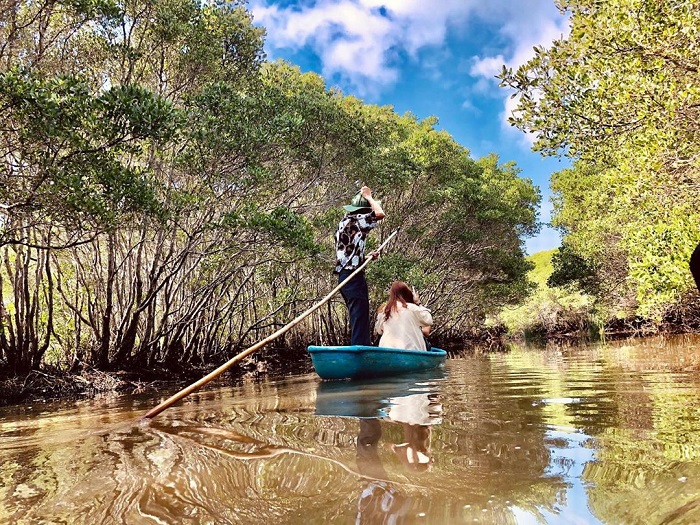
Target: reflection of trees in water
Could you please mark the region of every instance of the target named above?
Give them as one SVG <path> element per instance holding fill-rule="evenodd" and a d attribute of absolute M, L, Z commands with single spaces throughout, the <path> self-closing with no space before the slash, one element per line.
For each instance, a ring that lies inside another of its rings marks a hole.
<path fill-rule="evenodd" d="M 641 340 L 633 345 L 623 342 L 612 343 L 604 355 L 607 366 L 598 371 L 587 382 L 595 385 L 600 393 L 586 405 L 575 405 L 570 409 L 586 433 L 595 437 L 596 461 L 587 463 L 581 477 L 586 484 L 590 508 L 600 520 L 611 523 L 700 523 L 700 506 L 696 495 L 700 492 L 700 468 L 696 463 L 700 453 L 700 436 L 697 431 L 698 411 L 700 396 L 697 391 L 698 354 L 686 336 L 670 338 Z M 580 381 L 580 376 L 569 373 L 570 382 Z"/>
<path fill-rule="evenodd" d="M 378 424 L 361 421 L 358 441 L 358 467 L 383 479 L 405 480 L 431 488 L 430 497 L 419 500 L 409 497 L 410 504 L 406 502 L 407 489 L 401 486 L 393 487 L 391 493 L 385 486 L 369 483 L 359 499 L 358 508 L 371 515 L 379 515 L 383 520 L 414 517 L 423 514 L 427 522 L 450 523 L 477 520 L 494 523 L 515 523 L 516 519 L 510 506 L 516 501 L 520 508 L 541 516 L 540 508 L 554 513 L 565 493 L 566 485 L 561 478 L 545 473 L 550 464 L 550 456 L 545 439 L 542 415 L 533 407 L 532 398 L 515 399 L 507 386 L 488 381 L 488 363 L 484 361 L 470 361 L 470 373 L 455 372 L 450 379 L 448 391 L 441 390 L 441 400 L 449 409 L 449 413 L 430 429 L 430 444 L 431 468 L 418 472 L 405 468 L 389 447 L 374 446 L 362 451 L 359 444 L 374 433 Z M 404 426 L 382 422 L 382 442 L 395 444 L 409 441 Z"/>
<path fill-rule="evenodd" d="M 626 381 L 616 383 L 614 396 L 620 408 L 618 422 L 614 427 L 602 429 L 596 436 L 596 461 L 586 464 L 581 477 L 588 485 L 590 507 L 600 519 L 607 522 L 644 523 L 700 523 L 700 466 L 697 462 L 700 455 L 700 436 L 697 429 L 699 399 L 696 389 L 690 390 L 672 374 L 657 376 L 650 382 L 643 373 L 631 372 Z"/>
<path fill-rule="evenodd" d="M 442 523 L 484 522 L 515 523 L 514 507 L 548 519 L 569 506 L 585 505 L 604 523 L 700 523 L 695 496 L 700 490 L 697 380 L 693 371 L 659 369 L 648 374 L 640 353 L 615 349 L 610 355 L 600 350 L 595 359 L 582 365 L 535 354 L 468 360 L 463 370 L 453 362 L 449 380 L 440 385 L 441 421 L 430 428 L 430 468 L 421 473 L 408 469 L 391 446 L 410 442 L 403 425 L 382 418 L 380 440 L 364 466 L 356 446 L 363 423 L 358 418 L 314 415 L 316 385 L 308 381 L 294 382 L 287 392 L 274 384 L 246 384 L 235 390 L 224 388 L 203 392 L 151 424 L 114 430 L 100 437 L 52 430 L 53 419 L 38 417 L 34 433 L 18 448 L 3 448 L 0 522 L 69 521 L 73 523 L 148 522 L 147 514 L 167 522 L 274 523 L 354 522 L 361 507 L 368 516 L 386 507 L 405 522 Z M 595 460 L 583 464 L 564 451 L 578 452 L 576 446 L 590 446 Z M 586 429 L 579 443 L 568 442 L 568 431 L 552 432 L 551 427 Z M 3 446 L 20 431 L 3 424 Z M 71 426 L 94 428 L 100 425 L 74 417 Z M 124 419 L 123 413 L 102 427 Z M 584 493 L 586 501 L 570 501 Z M 129 408 L 136 415 L 143 407 Z M 581 475 L 571 468 L 584 467 Z"/>
<path fill-rule="evenodd" d="M 241 433 L 227 429 L 176 425 L 133 429 L 103 438 L 92 438 L 77 450 L 66 448 L 67 456 L 51 452 L 51 464 L 35 465 L 41 467 L 41 474 L 29 483 L 41 484 L 43 479 L 54 478 L 59 489 L 42 494 L 40 500 L 30 501 L 25 519 L 68 520 L 72 523 L 146 523 L 152 518 L 168 523 L 200 523 L 212 520 L 217 523 L 258 523 L 262 521 L 278 522 L 281 516 L 303 516 L 310 499 L 314 499 L 314 507 L 329 516 L 338 515 L 337 501 L 321 496 L 325 493 L 336 495 L 352 492 L 359 476 L 339 463 L 308 453 L 259 442 Z M 334 489 L 328 491 L 330 479 Z"/>
<path fill-rule="evenodd" d="M 700 465 L 694 462 L 683 462 L 671 461 L 653 456 L 646 446 L 637 448 L 629 436 L 611 450 L 602 452 L 598 461 L 587 464 L 581 478 L 589 485 L 588 492 L 589 505 L 594 514 L 604 523 L 654 523 L 695 524 L 700 522 L 700 481 Z"/>
<path fill-rule="evenodd" d="M 498 379 L 489 359 L 469 360 L 469 371 L 454 370 L 450 382 L 450 389 L 443 397 L 450 413 L 443 424 L 434 429 L 433 443 L 436 460 L 436 468 L 440 468 L 446 483 L 459 487 L 462 494 L 470 494 L 465 499 L 476 502 L 473 507 L 489 508 L 510 505 L 499 499 L 503 497 L 538 516 L 542 508 L 553 513 L 567 486 L 561 478 L 545 474 L 550 462 L 550 453 L 545 440 L 545 421 L 541 410 L 533 403 L 545 394 L 539 386 L 528 385 L 526 379 L 515 391 L 512 383 Z M 503 522 L 514 519 L 508 509 Z M 483 519 L 474 512 L 472 517 Z"/>
<path fill-rule="evenodd" d="M 391 503 L 409 520 L 422 513 L 434 523 L 460 522 L 467 516 L 504 523 L 512 522 L 512 515 L 503 497 L 492 499 L 491 494 L 512 494 L 521 501 L 528 498 L 539 506 L 553 500 L 556 483 L 540 479 L 545 461 L 542 442 L 537 444 L 517 438 L 517 408 L 503 398 L 505 423 L 497 421 L 475 401 L 462 420 L 457 414 L 431 429 L 431 454 L 435 462 L 428 472 L 408 470 L 390 446 L 409 442 L 404 425 L 385 422 L 383 436 L 386 446 L 376 448 L 386 476 L 356 468 L 356 440 L 361 423 L 354 418 L 318 417 L 296 408 L 309 406 L 309 388 L 298 385 L 295 398 L 276 394 L 274 387 L 246 386 L 234 397 L 224 389 L 194 397 L 190 407 L 183 407 L 179 415 L 194 414 L 205 421 L 163 420 L 84 440 L 79 447 L 69 446 L 61 450 L 44 448 L 21 480 L 29 486 L 44 483 L 43 479 L 54 479 L 53 485 L 34 499 L 24 501 L 25 518 L 62 519 L 79 516 L 83 523 L 109 522 L 115 515 L 130 523 L 144 522 L 146 514 L 168 522 L 182 521 L 183 516 L 192 523 L 212 520 L 221 523 L 276 521 L 289 523 L 325 520 L 352 521 L 356 517 L 359 499 L 366 489 L 371 497 L 364 502 Z M 215 421 L 207 422 L 207 408 L 233 406 L 215 412 Z M 242 394 L 251 400 L 248 404 L 239 402 Z M 465 498 L 473 504 L 465 510 Z"/>
<path fill-rule="evenodd" d="M 567 402 L 559 404 L 556 413 L 546 406 L 549 423 L 557 422 L 580 430 L 591 437 L 588 445 L 595 450 L 595 460 L 585 463 L 581 477 L 588 499 L 588 506 L 596 517 L 606 523 L 700 523 L 700 513 L 697 495 L 700 491 L 700 468 L 696 465 L 700 450 L 700 435 L 697 431 L 700 401 L 696 377 L 700 362 L 694 339 L 683 336 L 626 342 L 622 341 L 590 349 L 593 358 L 578 364 L 574 361 L 554 363 L 550 356 L 534 353 L 519 353 L 508 364 L 514 368 L 550 370 L 539 383 L 546 386 L 545 396 L 566 398 Z"/>
<path fill-rule="evenodd" d="M 69 414 L 54 415 L 59 409 L 47 404 L 48 412 L 41 405 L 26 408 L 26 417 L 19 417 L 14 421 L 2 421 L 0 438 L 0 523 L 15 523 L 36 522 L 37 518 L 44 518 L 41 508 L 66 494 L 73 498 L 72 490 L 87 479 L 92 480 L 97 488 L 102 485 L 103 479 L 93 476 L 97 465 L 111 477 L 103 477 L 108 492 L 120 467 L 119 458 L 107 450 L 106 442 L 84 429 L 94 428 L 98 420 L 102 428 L 113 427 L 117 420 L 114 414 L 93 415 L 90 403 L 75 402 L 70 408 Z M 93 498 L 92 506 L 104 501 L 104 494 L 99 494 Z M 86 490 L 94 496 L 96 490 L 86 485 Z M 61 408 L 65 411 L 65 405 L 61 404 Z M 76 522 L 72 519 L 66 522 Z"/>

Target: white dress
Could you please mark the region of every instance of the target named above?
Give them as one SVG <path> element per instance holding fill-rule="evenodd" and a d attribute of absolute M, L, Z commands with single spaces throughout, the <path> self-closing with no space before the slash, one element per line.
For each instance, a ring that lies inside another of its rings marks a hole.
<path fill-rule="evenodd" d="M 398 311 L 393 311 L 388 320 L 385 320 L 383 311 L 379 312 L 375 326 L 375 332 L 381 335 L 379 347 L 396 348 L 411 350 L 427 350 L 421 327 L 432 326 L 433 322 L 432 315 L 427 308 L 409 302 L 405 308 L 400 302 L 396 304 Z"/>

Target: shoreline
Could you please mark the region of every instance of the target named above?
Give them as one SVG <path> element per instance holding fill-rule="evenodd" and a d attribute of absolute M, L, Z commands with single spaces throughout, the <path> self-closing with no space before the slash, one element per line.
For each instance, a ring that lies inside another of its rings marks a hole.
<path fill-rule="evenodd" d="M 200 379 L 217 367 L 195 368 L 177 371 L 162 369 L 144 371 L 99 371 L 87 366 L 78 371 L 60 370 L 48 368 L 33 371 L 22 377 L 8 377 L 0 380 L 0 407 L 19 406 L 30 403 L 94 398 L 102 394 L 134 395 L 164 389 L 181 389 Z M 607 331 L 602 338 L 589 330 L 581 330 L 562 333 L 538 334 L 508 338 L 490 331 L 474 334 L 461 340 L 441 341 L 434 345 L 445 349 L 451 358 L 478 352 L 483 353 L 507 352 L 509 344 L 539 345 L 544 348 L 551 345 L 590 344 L 606 340 L 641 339 L 667 335 L 698 334 L 700 330 L 689 330 L 685 327 L 668 324 L 652 330 L 645 326 Z M 292 374 L 313 372 L 313 367 L 304 347 L 285 352 L 284 357 L 270 352 L 248 358 L 226 372 L 218 379 L 232 382 L 256 380 L 265 377 L 277 378 Z"/>

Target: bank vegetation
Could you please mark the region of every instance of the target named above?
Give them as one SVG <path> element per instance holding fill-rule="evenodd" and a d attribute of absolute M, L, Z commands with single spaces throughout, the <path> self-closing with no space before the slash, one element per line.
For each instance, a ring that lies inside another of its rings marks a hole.
<path fill-rule="evenodd" d="M 700 4 L 697 0 L 557 0 L 557 4 L 570 21 L 570 31 L 547 47 L 537 47 L 533 59 L 515 70 L 504 68 L 500 78 L 504 87 L 513 91 L 518 103 L 510 123 L 537 137 L 533 148 L 545 155 L 566 156 L 573 166 L 551 175 L 553 206 L 552 224 L 563 233 L 562 247 L 554 254 L 549 289 L 586 296 L 588 301 L 574 317 L 576 322 L 606 333 L 648 334 L 666 329 L 697 330 L 700 300 L 688 268 L 690 256 L 700 239 Z"/>
<path fill-rule="evenodd" d="M 475 159 L 431 118 L 425 120 L 369 104 L 326 86 L 322 78 L 286 63 L 266 61 L 263 52 L 264 29 L 254 26 L 244 3 L 202 3 L 192 0 L 10 0 L 0 3 L 0 204 L 0 374 L 15 382 L 50 374 L 137 374 L 128 381 L 147 380 L 155 376 L 180 377 L 218 365 L 279 328 L 327 294 L 334 286 L 332 236 L 345 204 L 362 183 L 370 185 L 389 216 L 372 236 L 373 247 L 397 228 L 401 229 L 385 255 L 369 267 L 373 306 L 378 306 L 393 279 L 404 279 L 417 287 L 438 321 L 435 340 L 454 341 L 478 331 L 487 317 L 505 305 L 520 302 L 531 290 L 522 240 L 537 232 L 538 191 L 513 163 L 501 161 L 496 154 Z M 272 345 L 279 368 L 287 367 L 286 353 L 309 345 L 347 342 L 346 308 L 337 298 Z"/>

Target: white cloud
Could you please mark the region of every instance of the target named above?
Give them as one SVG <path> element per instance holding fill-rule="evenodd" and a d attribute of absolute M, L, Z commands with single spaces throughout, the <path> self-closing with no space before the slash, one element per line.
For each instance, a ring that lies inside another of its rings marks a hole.
<path fill-rule="evenodd" d="M 505 61 L 503 55 L 499 55 L 492 57 L 481 58 L 477 56 L 472 58 L 470 67 L 468 69 L 468 74 L 477 79 L 471 88 L 471 92 L 480 95 L 489 95 L 502 96 L 502 92 L 498 89 L 497 84 L 496 75 L 500 73 Z"/>
<path fill-rule="evenodd" d="M 482 113 L 482 110 L 477 106 L 471 101 L 471 100 L 467 99 L 462 102 L 461 108 L 469 112 L 477 115 Z"/>
<path fill-rule="evenodd" d="M 449 21 L 462 19 L 471 9 L 470 5 L 477 0 L 444 0 L 437 9 L 432 3 L 421 0 L 328 0 L 308 1 L 284 8 L 277 7 L 272 0 L 253 0 L 250 5 L 255 22 L 265 26 L 268 34 L 266 44 L 269 54 L 274 57 L 275 50 L 284 48 L 299 49 L 309 45 L 322 61 L 322 74 L 328 78 L 338 75 L 343 78 L 361 95 L 389 86 L 397 80 L 399 73 L 398 57 L 405 56 L 415 59 L 421 50 L 442 45 L 446 39 Z"/>
<path fill-rule="evenodd" d="M 469 71 L 472 76 L 490 78 L 494 78 L 500 71 L 505 62 L 504 55 L 500 54 L 496 56 L 483 58 L 475 57 Z"/>
<path fill-rule="evenodd" d="M 281 9 L 273 5 L 268 6 L 260 2 L 250 3 L 255 21 L 265 26 L 268 34 L 267 45 L 273 56 L 275 49 L 284 48 L 299 49 L 309 45 L 321 59 L 324 77 L 339 75 L 354 85 L 386 85 L 395 81 L 398 73 L 394 67 L 388 67 L 385 50 L 395 45 L 390 21 L 366 8 L 356 1 L 345 0 L 338 2 L 325 1 L 306 7 Z"/>
<path fill-rule="evenodd" d="M 434 78 L 438 76 L 435 64 L 446 51 L 444 47 L 450 30 L 465 31 L 484 23 L 497 28 L 503 48 L 489 55 L 469 57 L 466 62 L 474 83 L 469 87 L 472 94 L 506 97 L 501 121 L 503 129 L 514 130 L 506 121 L 515 103 L 498 86 L 496 76 L 504 65 L 515 68 L 534 56 L 533 45 L 547 45 L 567 32 L 567 21 L 559 12 L 552 0 L 524 0 L 520 2 L 509 0 L 442 0 L 438 3 L 421 0 L 303 0 L 281 7 L 272 0 L 251 0 L 250 7 L 256 22 L 267 28 L 266 49 L 273 59 L 278 48 L 300 50 L 308 45 L 322 62 L 322 73 L 327 79 L 340 78 L 356 95 L 373 97 L 399 80 L 401 61 L 406 57 L 417 61 L 420 52 L 429 49 L 435 52 L 429 70 Z M 525 142 L 532 143 L 531 137 Z"/>
<path fill-rule="evenodd" d="M 513 43 L 513 49 L 507 59 L 501 63 L 507 67 L 515 69 L 526 63 L 535 56 L 534 46 L 541 46 L 547 47 L 554 41 L 568 34 L 568 20 L 559 14 L 558 18 L 543 19 L 528 31 L 526 31 L 522 20 L 514 20 L 503 26 L 502 33 L 508 36 Z M 504 109 L 501 120 L 501 127 L 509 135 L 517 134 L 522 146 L 530 149 L 537 137 L 531 133 L 523 133 L 509 124 L 508 118 L 512 116 L 519 99 L 511 97 L 512 92 L 507 94 L 504 104 Z M 487 71 L 487 66 L 492 64 L 490 56 L 478 61 L 481 68 Z M 474 71 L 478 72 L 480 68 L 475 65 Z"/>
<path fill-rule="evenodd" d="M 529 17 L 525 18 L 513 17 L 502 27 L 501 32 L 511 44 L 510 52 L 506 55 L 500 54 L 496 56 L 476 57 L 470 72 L 475 77 L 491 82 L 495 85 L 498 81 L 494 76 L 500 72 L 502 65 L 515 69 L 526 63 L 535 56 L 534 47 L 539 46 L 547 47 L 554 41 L 568 34 L 568 20 L 557 12 L 551 13 L 549 17 L 543 16 L 534 23 Z M 510 93 L 503 91 L 506 95 L 504 102 L 504 109 L 501 115 L 501 127 L 509 136 L 516 136 L 522 146 L 530 149 L 536 138 L 535 134 L 529 133 L 524 134 L 508 122 L 508 118 L 512 116 L 519 98 L 512 98 Z"/>
<path fill-rule="evenodd" d="M 521 132 L 506 123 L 517 103 L 506 90 L 498 87 L 497 75 L 503 66 L 517 68 L 534 56 L 533 45 L 547 45 L 568 32 L 568 21 L 559 12 L 553 0 L 284 0 L 250 0 L 249 7 L 256 23 L 267 28 L 266 50 L 270 59 L 283 54 L 289 57 L 289 51 L 313 52 L 321 64 L 321 73 L 328 81 L 357 96 L 377 100 L 380 93 L 387 91 L 399 80 L 407 61 L 421 70 L 420 82 L 437 84 L 436 97 L 448 90 L 462 98 L 461 106 L 455 109 L 471 116 L 463 120 L 465 130 L 478 118 L 483 123 L 495 106 L 501 124 L 500 133 L 490 137 L 488 129 L 474 130 L 469 140 L 479 140 L 478 147 L 481 151 L 509 150 L 511 145 L 529 155 L 535 137 Z M 527 241 L 528 253 L 559 245 L 559 234 L 550 228 L 544 228 L 542 234 Z M 484 47 L 478 51 L 449 47 L 448 40 L 459 41 L 462 46 L 479 41 Z M 539 168 L 532 168 L 529 174 L 535 181 L 546 173 Z M 543 200 L 543 219 L 548 221 L 550 206 Z"/>

